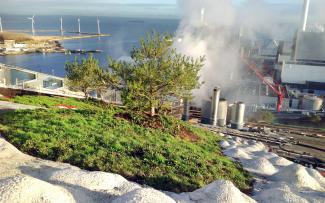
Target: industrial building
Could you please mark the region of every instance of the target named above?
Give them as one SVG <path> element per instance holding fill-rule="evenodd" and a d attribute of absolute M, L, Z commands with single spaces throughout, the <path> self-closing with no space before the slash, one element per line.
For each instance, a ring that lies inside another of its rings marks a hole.
<path fill-rule="evenodd" d="M 324 116 L 325 78 L 325 34 L 324 30 L 307 30 L 307 24 L 309 8 L 309 0 L 304 0 L 303 13 L 303 17 L 300 26 L 291 40 L 285 41 L 270 39 L 255 41 L 251 39 L 247 39 L 240 32 L 239 36 L 240 52 L 238 60 L 242 71 L 240 77 L 233 81 L 231 89 L 226 89 L 214 88 L 211 98 L 205 98 L 199 103 L 193 103 L 185 105 L 183 118 L 198 118 L 201 122 L 215 125 L 224 126 L 225 122 L 235 128 L 242 128 L 245 110 L 247 115 L 252 114 L 259 110 L 270 110 L 274 112 L 282 112 L 278 114 L 283 117 L 292 119 L 297 118 L 301 118 L 306 115 L 317 115 Z M 206 29 L 212 29 L 203 27 L 200 31 Z M 228 105 L 228 109 L 224 107 Z"/>
<path fill-rule="evenodd" d="M 261 81 L 255 89 L 259 89 L 256 100 L 258 105 L 274 103 L 276 100 L 278 111 L 292 109 L 297 110 L 318 111 L 322 111 L 323 105 L 323 99 L 325 95 L 325 34 L 324 30 L 311 31 L 307 30 L 307 24 L 309 8 L 309 0 L 304 1 L 302 22 L 300 27 L 291 41 L 282 41 L 270 40 L 269 44 L 263 48 L 249 47 L 242 47 L 243 57 L 245 58 L 244 65 L 249 67 L 258 77 Z M 251 105 L 255 101 L 247 101 Z M 277 99 L 271 98 L 277 95 Z M 263 90 L 261 95 L 261 85 Z"/>

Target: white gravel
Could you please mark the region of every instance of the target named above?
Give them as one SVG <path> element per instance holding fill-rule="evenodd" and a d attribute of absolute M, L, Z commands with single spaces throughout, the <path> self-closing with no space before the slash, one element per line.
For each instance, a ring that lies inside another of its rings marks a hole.
<path fill-rule="evenodd" d="M 242 193 L 239 189 L 234 186 L 232 182 L 228 181 L 217 181 L 212 183 L 201 189 L 196 190 L 196 191 L 189 193 L 189 196 L 192 201 L 204 203 L 211 203 L 209 202 L 220 203 L 229 202 L 236 203 L 236 202 L 240 203 L 244 202 L 251 203 L 257 202 L 246 195 Z"/>
<path fill-rule="evenodd" d="M 270 158 L 269 161 L 275 166 L 288 166 L 292 164 L 293 164 L 293 162 L 286 159 L 282 157 L 272 157 L 274 158 Z"/>
<path fill-rule="evenodd" d="M 256 180 L 253 197 L 256 201 L 266 203 L 305 203 L 309 202 L 316 203 L 325 203 L 325 178 L 320 175 L 317 171 L 294 163 L 273 153 L 267 152 L 267 148 L 262 143 L 254 141 L 247 141 L 243 140 L 240 142 L 232 137 L 228 140 L 228 143 L 236 143 L 236 145 L 231 145 L 223 150 L 225 154 L 241 162 L 245 169 L 255 174 Z"/>
<path fill-rule="evenodd" d="M 149 203 L 153 202 L 162 203 L 162 202 L 167 203 L 177 203 L 172 198 L 159 191 L 149 188 L 140 188 L 142 189 L 138 189 L 125 194 L 113 200 L 112 203 Z"/>
<path fill-rule="evenodd" d="M 0 202 L 6 203 L 23 202 L 29 203 L 27 202 L 39 203 L 43 202 L 50 203 L 55 203 L 59 202 L 66 203 L 74 203 L 75 201 L 72 195 L 66 190 L 60 187 L 54 186 L 48 183 L 32 177 L 24 175 L 18 175 L 7 178 L 0 179 Z"/>
<path fill-rule="evenodd" d="M 58 203 L 74 203 L 72 202 L 88 203 L 92 202 L 99 203 L 113 202 L 118 203 L 126 202 L 131 203 L 135 202 L 144 203 L 169 203 L 182 202 L 186 203 L 209 202 L 216 202 L 231 203 L 235 202 L 246 203 L 253 203 L 255 201 L 238 190 L 231 182 L 222 180 L 216 181 L 205 187 L 194 192 L 178 194 L 169 192 L 163 192 L 150 188 L 141 186 L 135 183 L 128 181 L 120 175 L 102 172 L 89 172 L 67 164 L 48 161 L 31 157 L 20 152 L 13 146 L 0 137 L 0 203 Z"/>
<path fill-rule="evenodd" d="M 220 146 L 223 148 L 226 148 L 230 146 L 229 142 L 224 140 L 220 142 Z"/>
<path fill-rule="evenodd" d="M 231 149 L 226 149 L 224 152 L 224 154 L 228 156 L 234 158 L 243 160 L 241 159 L 252 159 L 252 157 L 245 151 L 240 148 L 229 148 Z"/>
<path fill-rule="evenodd" d="M 257 158 L 249 160 L 243 162 L 245 169 L 251 172 L 261 175 L 272 175 L 279 171 L 273 166 L 269 160 L 263 157 L 259 157 L 261 158 Z"/>

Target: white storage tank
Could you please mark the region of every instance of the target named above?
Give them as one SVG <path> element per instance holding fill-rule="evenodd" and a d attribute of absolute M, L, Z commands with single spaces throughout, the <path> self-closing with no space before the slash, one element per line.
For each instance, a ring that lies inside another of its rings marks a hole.
<path fill-rule="evenodd" d="M 231 123 L 231 127 L 235 129 L 242 129 L 244 125 L 244 120 L 245 108 L 245 104 L 242 102 L 237 102 L 235 105 L 235 109 L 233 109 Z"/>
<path fill-rule="evenodd" d="M 323 103 L 323 99 L 318 97 L 314 96 L 305 95 L 303 98 L 302 103 L 302 109 L 305 110 L 316 111 L 320 111 L 322 109 Z"/>
<path fill-rule="evenodd" d="M 232 112 L 235 111 L 235 105 L 233 104 L 229 104 L 228 107 L 227 112 L 227 116 L 226 121 L 227 119 L 227 124 L 230 124 L 231 122 L 232 116 Z"/>
<path fill-rule="evenodd" d="M 218 109 L 217 120 L 218 126 L 222 127 L 226 125 L 227 121 L 228 101 L 224 99 L 220 99 L 219 102 Z"/>

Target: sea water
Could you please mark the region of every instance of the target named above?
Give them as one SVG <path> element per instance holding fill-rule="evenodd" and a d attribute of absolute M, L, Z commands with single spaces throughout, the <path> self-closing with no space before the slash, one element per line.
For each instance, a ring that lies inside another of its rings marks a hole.
<path fill-rule="evenodd" d="M 98 59 L 103 67 L 107 67 L 107 58 L 112 57 L 116 59 L 130 55 L 131 48 L 138 46 L 140 38 L 145 37 L 146 33 L 150 31 L 155 30 L 161 33 L 175 33 L 178 25 L 179 21 L 175 19 L 161 19 L 139 18 L 107 17 L 100 17 L 101 34 L 110 34 L 113 36 L 107 37 L 99 37 L 62 41 L 61 43 L 65 49 L 101 50 L 101 53 L 94 53 L 93 56 Z M 0 56 L 0 63 L 8 64 L 26 68 L 32 70 L 64 77 L 65 73 L 64 68 L 65 62 L 71 62 L 76 58 L 87 57 L 87 54 L 75 54 L 67 55 L 63 53 L 49 53 L 45 54 L 39 53 L 32 53 L 34 54 Z M 35 16 L 35 23 L 36 35 L 60 35 L 60 16 Z M 30 34 L 31 27 L 31 23 L 27 16 L 2 16 L 2 21 L 4 30 L 11 30 L 24 31 Z M 97 33 L 97 23 L 96 16 L 92 17 L 80 17 L 81 23 L 81 32 L 88 33 Z M 77 35 L 69 32 L 73 32 L 78 31 L 77 16 L 63 16 L 63 27 L 66 31 L 63 35 Z"/>

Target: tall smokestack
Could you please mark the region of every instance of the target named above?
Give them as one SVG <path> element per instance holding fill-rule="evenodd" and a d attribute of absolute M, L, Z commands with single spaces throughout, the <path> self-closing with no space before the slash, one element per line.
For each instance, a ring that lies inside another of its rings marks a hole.
<path fill-rule="evenodd" d="M 205 8 L 201 8 L 201 20 L 200 18 L 202 24 L 203 22 L 204 24 L 205 18 Z"/>
<path fill-rule="evenodd" d="M 309 8 L 310 4 L 310 0 L 304 0 L 303 16 L 302 20 L 301 31 L 304 31 L 302 32 L 306 31 L 307 22 L 308 20 Z"/>

